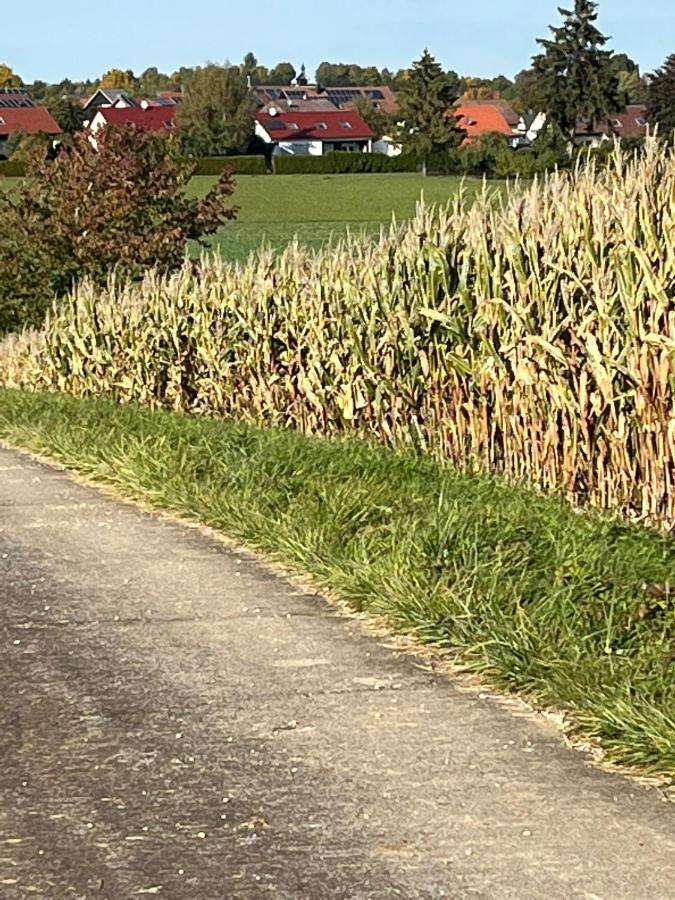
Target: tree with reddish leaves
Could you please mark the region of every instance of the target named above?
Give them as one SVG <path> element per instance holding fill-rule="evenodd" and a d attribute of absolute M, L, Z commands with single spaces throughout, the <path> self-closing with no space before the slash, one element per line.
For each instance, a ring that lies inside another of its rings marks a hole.
<path fill-rule="evenodd" d="M 186 188 L 195 166 L 180 157 L 177 141 L 167 136 L 129 127 L 106 127 L 93 137 L 80 133 L 51 160 L 42 148 L 36 148 L 28 162 L 27 178 L 17 189 L 0 192 L 0 218 L 4 225 L 0 241 L 0 333 L 40 323 L 54 297 L 66 294 L 77 279 L 88 278 L 101 284 L 113 270 L 130 279 L 139 278 L 150 267 L 169 272 L 183 263 L 188 240 L 201 242 L 237 213 L 228 203 L 235 186 L 227 171 L 203 199 L 188 198 Z"/>

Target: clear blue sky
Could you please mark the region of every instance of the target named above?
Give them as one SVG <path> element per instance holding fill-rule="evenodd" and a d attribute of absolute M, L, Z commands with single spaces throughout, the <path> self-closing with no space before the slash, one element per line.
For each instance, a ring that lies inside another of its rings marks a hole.
<path fill-rule="evenodd" d="M 210 61 L 238 61 L 251 49 L 266 66 L 288 59 L 298 67 L 304 61 L 311 76 L 320 60 L 387 66 L 394 69 L 408 65 L 426 45 L 445 66 L 466 75 L 487 76 L 503 73 L 510 76 L 527 66 L 538 36 L 546 34 L 547 25 L 558 20 L 556 0 L 365 0 L 204 0 L 191 2 L 171 0 L 118 0 L 103 5 L 77 0 L 64 4 L 46 0 L 37 0 L 28 8 L 17 2 L 7 2 L 0 18 L 0 62 L 7 62 L 27 81 L 95 77 L 112 66 L 139 72 L 153 64 L 170 73 L 182 65 L 195 65 Z M 601 28 L 613 37 L 612 49 L 629 53 L 646 72 L 658 66 L 669 53 L 675 53 L 675 0 L 600 0 Z"/>

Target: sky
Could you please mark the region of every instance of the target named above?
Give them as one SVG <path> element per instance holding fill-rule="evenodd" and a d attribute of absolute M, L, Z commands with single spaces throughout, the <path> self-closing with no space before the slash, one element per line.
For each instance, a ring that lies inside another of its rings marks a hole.
<path fill-rule="evenodd" d="M 7 3 L 0 19 L 0 61 L 11 65 L 25 81 L 95 78 L 111 67 L 131 69 L 138 73 L 151 66 L 170 73 L 180 67 L 225 61 L 238 62 L 251 49 L 262 63 L 270 67 L 280 61 L 291 61 L 297 68 L 304 62 L 310 77 L 321 60 L 387 67 L 394 70 L 407 66 L 426 46 L 446 68 L 479 78 L 504 74 L 511 77 L 527 65 L 536 48 L 535 39 L 546 34 L 548 25 L 559 20 L 557 9 L 565 0 L 383 0 L 342 0 L 323 3 L 319 0 L 201 0 L 197 3 L 173 0 L 120 0 L 100 6 L 88 0 L 72 0 L 66 5 L 47 0 L 33 0 L 29 17 L 20 3 Z M 655 69 L 675 48 L 675 3 L 671 0 L 600 0 L 600 28 L 612 37 L 612 49 L 630 54 L 646 72 Z"/>

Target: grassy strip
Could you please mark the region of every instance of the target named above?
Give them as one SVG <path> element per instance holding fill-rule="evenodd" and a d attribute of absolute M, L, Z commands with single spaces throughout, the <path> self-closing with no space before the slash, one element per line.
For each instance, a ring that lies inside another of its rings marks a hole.
<path fill-rule="evenodd" d="M 675 543 L 672 538 L 594 514 L 573 512 L 565 503 L 490 478 L 469 476 L 442 468 L 429 459 L 388 451 L 357 440 L 320 440 L 291 432 L 116 406 L 108 401 L 78 401 L 66 396 L 0 391 L 0 438 L 43 453 L 126 494 L 197 519 L 270 554 L 335 591 L 356 608 L 386 617 L 394 628 L 452 652 L 456 659 L 509 691 L 518 691 L 542 704 L 567 709 L 577 733 L 599 741 L 611 761 L 666 775 L 675 775 L 675 612 L 671 587 L 675 582 Z"/>

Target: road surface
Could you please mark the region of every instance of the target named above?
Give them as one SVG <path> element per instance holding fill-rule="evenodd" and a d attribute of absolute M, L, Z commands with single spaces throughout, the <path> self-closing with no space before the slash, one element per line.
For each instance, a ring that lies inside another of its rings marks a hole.
<path fill-rule="evenodd" d="M 320 598 L 289 583 L 246 553 L 229 549 L 205 533 L 111 500 L 60 471 L 5 448 L 0 453 L 0 897 L 111 900 L 157 895 L 164 900 L 216 900 L 220 898 L 566 898 L 675 898 L 675 810 L 658 791 L 592 768 L 581 754 L 566 749 L 552 724 L 459 685 L 387 645 Z"/>

